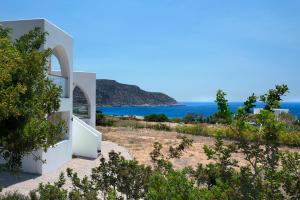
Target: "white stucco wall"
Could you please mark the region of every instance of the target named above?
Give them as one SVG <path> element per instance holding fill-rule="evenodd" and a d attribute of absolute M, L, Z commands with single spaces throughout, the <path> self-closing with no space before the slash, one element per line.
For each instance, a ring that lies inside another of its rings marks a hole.
<path fill-rule="evenodd" d="M 61 75 L 68 78 L 67 82 L 67 86 L 68 90 L 67 89 L 68 96 L 71 100 L 67 105 L 64 105 L 64 111 L 66 110 L 72 110 L 72 97 L 73 69 L 73 39 L 70 35 L 59 28 L 45 19 L 34 19 L 30 20 L 26 20 L 6 21 L 1 21 L 0 24 L 6 27 L 12 28 L 13 31 L 11 35 L 12 39 L 14 40 L 33 29 L 35 27 L 40 27 L 42 31 L 46 32 L 48 33 L 45 44 L 40 49 L 45 49 L 50 48 L 53 50 L 53 54 L 57 57 L 61 67 Z M 68 109 L 65 108 L 65 106 L 68 106 Z"/>
<path fill-rule="evenodd" d="M 282 113 L 289 113 L 289 109 L 273 109 L 275 116 L 278 116 Z M 264 109 L 262 108 L 254 108 L 253 111 L 254 114 L 258 114 Z"/>
<path fill-rule="evenodd" d="M 73 100 L 72 101 L 73 93 L 72 95 L 73 90 L 72 86 L 73 80 L 73 38 L 67 33 L 48 21 L 44 19 L 34 19 L 30 20 L 4 21 L 0 21 L 0 24 L 6 27 L 12 28 L 13 30 L 11 37 L 14 40 L 33 29 L 35 27 L 40 27 L 42 31 L 46 32 L 50 35 L 47 35 L 45 44 L 41 48 L 41 50 L 51 48 L 54 54 L 57 58 L 60 64 L 61 68 L 61 75 L 67 78 L 67 98 L 61 98 L 61 105 L 59 111 L 67 111 L 68 115 L 64 117 L 69 120 L 67 121 L 69 129 L 67 136 L 68 140 L 64 140 L 49 148 L 47 152 L 38 151 L 37 153 L 44 159 L 46 159 L 46 163 L 42 165 L 41 161 L 35 161 L 31 155 L 26 156 L 23 160 L 23 167 L 22 167 L 25 172 L 37 173 L 41 174 L 52 170 L 60 166 L 72 158 L 72 130 Z"/>
<path fill-rule="evenodd" d="M 90 114 L 89 112 L 90 118 L 88 119 L 81 119 L 83 120 L 89 124 L 90 126 L 95 127 L 96 104 L 96 73 L 80 72 L 74 72 L 73 75 L 73 87 L 72 91 L 77 86 L 81 89 L 87 99 L 88 103 L 90 106 Z"/>
<path fill-rule="evenodd" d="M 72 159 L 72 145 L 70 141 L 71 140 L 64 140 L 59 142 L 55 145 L 51 147 L 45 153 L 41 150 L 34 152 L 35 156 L 39 156 L 42 160 L 36 160 L 32 154 L 30 154 L 24 157 L 22 161 L 22 171 L 29 173 L 40 174 L 44 174 L 52 171 L 56 169 L 62 165 L 63 164 Z M 45 163 L 41 161 L 46 161 Z"/>
<path fill-rule="evenodd" d="M 97 158 L 98 154 L 98 150 L 101 150 L 101 143 L 102 135 L 99 133 L 92 127 L 87 124 L 86 123 L 75 116 L 74 117 L 73 125 L 74 133 L 73 137 L 72 150 L 74 155 L 86 157 L 91 158 Z"/>

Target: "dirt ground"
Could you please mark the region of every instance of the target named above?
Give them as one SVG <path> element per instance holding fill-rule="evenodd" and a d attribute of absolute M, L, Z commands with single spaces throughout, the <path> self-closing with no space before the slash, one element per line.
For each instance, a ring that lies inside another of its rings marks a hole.
<path fill-rule="evenodd" d="M 180 142 L 179 134 L 175 132 L 171 132 L 159 131 L 151 129 L 135 129 L 128 127 L 97 127 L 103 134 L 103 140 L 109 140 L 117 143 L 127 148 L 132 157 L 139 161 L 139 162 L 147 165 L 151 164 L 150 159 L 150 153 L 153 149 L 154 142 L 160 142 L 163 146 L 163 152 L 167 152 L 169 146 L 177 146 Z M 198 163 L 205 164 L 212 162 L 207 159 L 203 149 L 204 145 L 210 146 L 214 144 L 214 138 L 199 136 L 185 135 L 188 137 L 193 139 L 194 141 L 193 145 L 186 151 L 180 159 L 172 160 L 175 168 L 182 168 L 188 166 L 197 166 Z M 246 163 L 243 159 L 243 154 L 237 153 L 232 156 L 239 161 L 242 166 Z M 280 148 L 284 150 L 300 151 L 300 149 L 284 147 Z"/>

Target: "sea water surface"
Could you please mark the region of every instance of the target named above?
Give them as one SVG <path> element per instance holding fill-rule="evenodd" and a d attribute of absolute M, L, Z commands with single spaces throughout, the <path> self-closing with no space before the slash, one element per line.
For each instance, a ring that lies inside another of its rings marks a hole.
<path fill-rule="evenodd" d="M 180 102 L 179 105 L 169 106 L 127 106 L 97 107 L 97 110 L 101 110 L 105 114 L 109 115 L 128 116 L 143 116 L 151 114 L 164 114 L 170 118 L 180 118 L 184 117 L 188 113 L 193 113 L 200 114 L 205 116 L 209 116 L 216 112 L 217 112 L 217 106 L 215 102 Z M 295 115 L 300 119 L 300 102 L 294 103 L 289 102 L 285 102 L 281 104 L 281 108 L 289 109 L 289 112 Z M 241 102 L 229 102 L 229 106 L 232 112 L 236 112 L 237 108 L 244 104 Z M 263 103 L 257 103 L 257 107 L 263 107 Z"/>

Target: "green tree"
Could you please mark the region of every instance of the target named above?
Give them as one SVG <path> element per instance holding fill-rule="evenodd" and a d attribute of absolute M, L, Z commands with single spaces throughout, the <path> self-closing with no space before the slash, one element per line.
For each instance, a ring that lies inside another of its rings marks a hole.
<path fill-rule="evenodd" d="M 48 79 L 47 81 L 48 65 L 48 59 L 51 54 L 51 49 L 40 50 L 40 47 L 44 44 L 47 33 L 42 32 L 39 28 L 35 28 L 31 31 L 25 34 L 13 42 L 9 36 L 11 30 L 0 27 L 0 131 L 0 153 L 8 163 L 4 167 L 10 170 L 17 170 L 21 165 L 21 160 L 23 156 L 38 149 L 48 150 L 46 149 L 56 143 L 59 139 L 63 137 L 65 130 L 64 122 L 54 117 L 52 114 L 59 109 L 59 100 L 61 89 Z"/>
<path fill-rule="evenodd" d="M 216 95 L 216 99 L 215 101 L 217 104 L 218 108 L 218 112 L 214 114 L 214 118 L 215 118 L 217 122 L 221 123 L 228 124 L 232 121 L 232 112 L 231 114 L 228 104 L 228 100 L 224 97 L 227 95 L 224 91 L 220 90 L 218 90 Z"/>
<path fill-rule="evenodd" d="M 266 94 L 260 96 L 260 100 L 266 104 L 265 107 L 266 110 L 272 110 L 280 107 L 280 103 L 282 100 L 282 95 L 283 97 L 285 93 L 289 92 L 288 86 L 283 84 L 284 85 L 276 85 L 274 89 L 270 89 Z"/>

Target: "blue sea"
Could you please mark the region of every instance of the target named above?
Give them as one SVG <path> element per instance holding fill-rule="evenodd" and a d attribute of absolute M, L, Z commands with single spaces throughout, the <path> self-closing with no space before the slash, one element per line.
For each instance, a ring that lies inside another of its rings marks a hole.
<path fill-rule="evenodd" d="M 143 116 L 151 114 L 164 114 L 170 118 L 180 118 L 184 117 L 188 113 L 195 113 L 200 114 L 205 116 L 209 116 L 216 112 L 217 112 L 217 107 L 216 103 L 212 102 L 180 102 L 179 105 L 171 106 L 127 106 L 97 107 L 97 110 L 101 110 L 105 114 L 110 115 L 125 116 L 123 115 L 132 116 Z M 281 104 L 281 108 L 289 109 L 290 112 L 300 118 L 300 102 L 298 103 L 285 102 Z M 232 112 L 236 112 L 237 108 L 244 104 L 241 102 L 229 102 L 229 106 Z M 263 104 L 259 103 L 258 102 L 257 107 L 263 107 Z"/>

